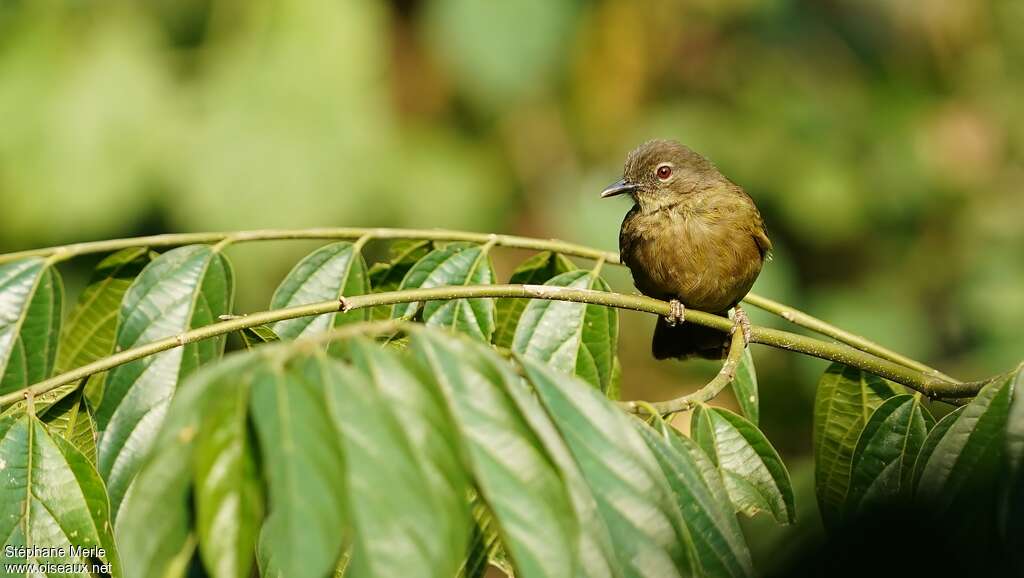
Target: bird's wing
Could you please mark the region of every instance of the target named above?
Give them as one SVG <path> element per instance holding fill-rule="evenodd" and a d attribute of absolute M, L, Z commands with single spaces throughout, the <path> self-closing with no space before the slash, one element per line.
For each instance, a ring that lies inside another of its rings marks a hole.
<path fill-rule="evenodd" d="M 765 224 L 758 210 L 754 208 L 756 217 L 752 223 L 751 234 L 761 253 L 763 259 L 768 260 L 772 259 L 772 253 L 773 247 L 772 243 L 768 237 Z"/>
<path fill-rule="evenodd" d="M 635 215 L 639 210 L 638 206 L 634 205 L 627 213 L 624 219 L 620 232 L 619 239 L 620 261 L 625 265 L 630 266 L 628 259 L 632 253 L 632 249 L 636 239 L 635 235 L 630 233 L 630 223 Z"/>

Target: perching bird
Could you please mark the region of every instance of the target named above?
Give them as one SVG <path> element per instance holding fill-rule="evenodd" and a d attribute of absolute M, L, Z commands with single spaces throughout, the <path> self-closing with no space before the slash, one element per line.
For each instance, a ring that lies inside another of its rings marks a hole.
<path fill-rule="evenodd" d="M 680 143 L 670 140 L 652 140 L 641 145 L 628 155 L 622 179 L 602 191 L 601 198 L 628 193 L 635 203 L 624 219 L 620 233 L 620 257 L 631 271 L 636 287 L 645 295 L 670 301 L 672 312 L 668 317 L 659 318 L 652 341 L 652 353 L 656 359 L 698 357 L 717 359 L 724 357 L 729 337 L 720 331 L 684 322 L 686 307 L 726 316 L 730 308 L 736 307 L 736 322 L 750 342 L 750 323 L 738 303 L 752 287 L 772 249 L 759 211 L 744 190 L 720 173 L 710 161 Z"/>

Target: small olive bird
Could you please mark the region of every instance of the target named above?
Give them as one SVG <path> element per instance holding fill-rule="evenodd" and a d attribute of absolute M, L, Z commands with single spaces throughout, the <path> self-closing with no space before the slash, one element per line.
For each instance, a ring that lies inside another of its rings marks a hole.
<path fill-rule="evenodd" d="M 624 218 L 620 233 L 620 256 L 631 272 L 636 286 L 644 295 L 669 301 L 672 308 L 669 316 L 658 319 L 652 342 L 652 353 L 656 359 L 698 357 L 721 359 L 725 354 L 729 338 L 721 332 L 684 322 L 686 307 L 726 316 L 735 307 L 735 327 L 740 327 L 748 343 L 750 339 L 750 322 L 738 303 L 752 287 L 772 249 L 759 211 L 744 190 L 724 176 L 709 160 L 674 140 L 653 140 L 640 145 L 627 156 L 622 179 L 606 188 L 601 194 L 602 198 L 623 194 L 631 195 L 635 204 Z"/>

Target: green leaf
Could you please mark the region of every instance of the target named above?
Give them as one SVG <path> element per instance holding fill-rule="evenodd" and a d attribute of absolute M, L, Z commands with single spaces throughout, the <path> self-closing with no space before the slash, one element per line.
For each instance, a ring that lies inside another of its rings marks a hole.
<path fill-rule="evenodd" d="M 519 359 L 528 378 L 561 433 L 597 502 L 598 511 L 608 529 L 623 576 L 632 577 L 654 576 L 665 577 L 697 575 L 699 563 L 692 540 L 669 484 L 657 461 L 628 417 L 597 391 L 570 375 L 552 370 L 538 362 L 520 355 Z"/>
<path fill-rule="evenodd" d="M 819 383 L 815 400 L 813 441 L 815 464 L 815 480 L 817 497 L 822 517 L 827 526 L 831 527 L 840 521 L 849 485 L 852 458 L 859 436 L 872 412 L 886 400 L 896 394 L 893 388 L 884 380 L 866 372 L 834 362 L 826 371 Z"/>
<path fill-rule="evenodd" d="M 369 289 L 366 266 L 358 246 L 348 242 L 338 242 L 320 248 L 303 258 L 289 273 L 276 290 L 271 300 L 271 310 L 333 300 L 345 296 L 365 294 Z M 357 310 L 345 313 L 335 312 L 313 317 L 304 317 L 279 321 L 272 326 L 273 332 L 280 337 L 288 340 L 324 331 L 330 328 L 369 319 L 367 310 Z"/>
<path fill-rule="evenodd" d="M 195 342 L 116 367 L 109 372 L 103 397 L 95 416 L 100 435 L 97 449 L 99 471 L 105 478 L 115 518 L 121 501 L 158 431 L 170 400 L 179 382 L 199 366 L 220 357 L 225 339 L 221 336 Z M 209 246 L 195 245 L 173 249 L 148 264 L 123 297 L 116 337 L 116 347 L 124 350 L 216 322 L 220 315 L 229 313 L 233 296 L 233 277 L 228 260 Z"/>
<path fill-rule="evenodd" d="M 391 243 L 389 249 L 389 261 L 380 263 L 374 263 L 369 272 L 369 277 L 373 292 L 376 293 L 397 290 L 410 268 L 431 250 L 432 242 L 423 240 L 396 240 Z M 376 321 L 390 318 L 392 306 L 378 306 L 372 308 L 371 318 Z"/>
<path fill-rule="evenodd" d="M 542 284 L 562 273 L 576 269 L 575 264 L 567 258 L 560 254 L 549 252 L 542 252 L 533 256 L 522 263 L 514 270 L 509 280 L 509 284 Z M 523 311 L 526 307 L 529 300 L 516 298 L 502 298 L 497 300 L 496 305 L 497 326 L 493 338 L 493 343 L 500 347 L 511 348 L 517 326 Z"/>
<path fill-rule="evenodd" d="M 32 415 L 27 414 L 17 418 L 10 417 L 0 420 L 0 467 L 4 481 L 0 486 L 0 535 L 5 537 L 2 547 L 4 564 L 30 562 L 64 564 L 89 563 L 88 558 L 74 555 L 68 547 L 101 548 L 104 552 L 102 560 L 112 565 L 111 575 L 121 576 L 120 566 L 109 517 L 109 505 L 102 481 L 89 460 L 71 444 L 59 437 L 52 437 L 40 421 Z M 7 555 L 7 546 L 18 546 L 61 549 L 66 555 L 46 557 Z"/>
<path fill-rule="evenodd" d="M 261 462 L 269 490 L 268 514 L 259 539 L 257 555 L 262 575 L 323 576 L 333 570 L 342 553 L 346 526 L 345 510 L 346 480 L 342 449 L 328 405 L 326 390 L 330 387 L 321 357 L 304 357 L 276 363 L 270 370 L 259 374 L 253 382 L 251 397 L 251 411 L 261 450 Z"/>
<path fill-rule="evenodd" d="M 617 354 L 613 359 L 612 373 L 608 389 L 605 393 L 607 398 L 611 400 L 621 400 L 621 389 L 623 376 L 623 372 L 620 360 Z"/>
<path fill-rule="evenodd" d="M 357 371 L 332 360 L 322 361 L 323 380 L 327 385 L 327 408 L 340 432 L 347 469 L 350 518 L 354 528 L 353 558 L 345 575 L 355 578 L 382 576 L 432 576 L 451 578 L 459 571 L 469 534 L 468 484 L 452 453 L 438 446 L 453 437 L 450 430 L 433 439 L 414 439 L 401 418 L 413 413 L 407 400 L 399 410 L 391 405 L 391 396 L 383 391 L 401 389 L 434 412 L 437 403 L 427 395 L 412 393 L 426 388 L 395 359 L 396 354 L 385 352 L 369 340 L 357 339 L 347 344 L 349 350 L 359 356 L 364 371 Z M 436 430 L 437 425 L 424 423 L 423 415 L 410 416 L 420 423 L 414 426 L 417 433 Z M 441 463 L 425 464 L 434 454 L 443 458 Z M 446 472 L 441 468 L 457 466 Z"/>
<path fill-rule="evenodd" d="M 908 497 L 913 477 L 914 462 L 927 436 L 926 410 L 915 395 L 898 395 L 888 399 L 873 412 L 859 438 L 852 460 L 850 487 L 846 498 L 845 513 L 849 515 L 877 506 L 896 502 L 899 498 Z"/>
<path fill-rule="evenodd" d="M 61 338 L 61 344 L 57 364 L 57 371 L 62 372 L 88 364 L 113 353 L 119 312 L 123 296 L 139 273 L 150 260 L 149 250 L 143 246 L 121 250 L 105 258 L 96 266 L 88 285 L 82 292 L 67 319 Z M 89 377 L 86 385 L 88 398 L 94 407 L 98 407 L 107 373 L 103 372 Z"/>
<path fill-rule="evenodd" d="M 74 394 L 66 396 L 57 403 L 42 417 L 42 421 L 46 424 L 51 434 L 58 435 L 68 441 L 77 449 L 92 463 L 96 464 L 96 426 L 87 403 L 81 390 L 77 390 Z"/>
<path fill-rule="evenodd" d="M 451 243 L 443 248 L 434 250 L 417 262 L 408 272 L 402 282 L 400 289 L 425 288 L 458 285 L 492 284 L 495 277 L 486 246 L 467 243 Z M 489 343 L 495 327 L 495 307 L 492 299 L 477 298 L 427 302 L 423 307 L 422 318 L 427 325 L 448 327 Z M 414 315 L 418 307 L 417 303 L 396 304 L 392 311 L 392 318 L 407 318 Z"/>
<path fill-rule="evenodd" d="M 537 299 L 529 302 L 522 314 L 514 336 L 512 350 L 532 359 L 544 362 L 556 370 L 575 374 L 607 394 L 611 385 L 618 332 L 618 313 L 614 308 L 573 302 Z M 606 281 L 589 271 L 577 270 L 559 274 L 544 285 L 610 291 Z"/>
<path fill-rule="evenodd" d="M 0 265 L 0 394 L 13 392 L 50 377 L 54 367 L 57 354 L 62 314 L 63 289 L 59 273 L 45 259 L 32 257 Z"/>
<path fill-rule="evenodd" d="M 195 458 L 197 439 L 211 402 L 227 404 L 243 395 L 237 389 L 249 389 L 262 367 L 254 362 L 259 358 L 257 354 L 241 353 L 191 375 L 175 395 L 167 413 L 167 417 L 150 452 L 122 504 L 115 523 L 117 539 L 123 551 L 126 576 L 158 576 L 168 578 L 182 578 L 195 549 L 193 483 L 197 466 Z M 201 491 L 195 495 L 204 501 L 213 495 L 210 491 Z M 207 505 L 199 505 L 205 512 Z"/>
<path fill-rule="evenodd" d="M 947 416 L 930 432 L 918 457 L 914 468 L 915 494 L 933 513 L 940 516 L 956 509 L 958 505 L 976 503 L 978 491 L 989 492 L 993 481 L 1005 476 L 1006 429 L 1017 376 L 1012 374 L 1007 377 L 994 381 L 983 387 L 970 403 Z"/>
<path fill-rule="evenodd" d="M 733 380 L 731 384 L 738 404 L 743 413 L 752 424 L 757 425 L 759 421 L 759 395 L 757 379 L 751 350 L 748 346 L 743 352 Z"/>
<path fill-rule="evenodd" d="M 258 364 L 254 363 L 231 383 L 218 382 L 210 387 L 210 399 L 204 407 L 194 446 L 193 468 L 195 513 L 195 530 L 202 559 L 209 574 L 215 578 L 247 578 L 251 574 L 259 528 L 264 515 L 264 493 L 257 463 L 256 441 L 249 425 L 249 400 L 251 383 Z"/>
<path fill-rule="evenodd" d="M 259 345 L 276 342 L 280 340 L 279 336 L 269 327 L 264 325 L 241 329 L 240 334 L 242 342 L 245 349 L 250 350 Z"/>
<path fill-rule="evenodd" d="M 352 561 L 346 573 L 350 577 L 397 576 L 455 576 L 462 562 L 463 546 L 469 538 L 469 512 L 465 505 L 451 509 L 453 490 L 461 490 L 464 505 L 468 486 L 441 488 L 445 495 L 435 497 L 433 490 L 440 482 L 421 466 L 418 444 L 428 446 L 435 441 L 413 442 L 381 388 L 401 386 L 372 381 L 367 373 L 355 371 L 332 360 L 323 360 L 321 365 L 327 388 L 328 409 L 340 431 L 345 459 L 350 519 L 354 530 Z M 368 351 L 375 344 L 360 339 L 354 346 L 360 348 L 362 360 L 381 359 L 380 350 L 372 354 Z M 415 388 L 424 386 L 415 380 L 408 380 L 402 384 Z M 457 469 L 451 473 L 455 479 L 461 478 Z"/>
<path fill-rule="evenodd" d="M 93 272 L 88 285 L 82 292 L 67 319 L 61 339 L 61 346 L 57 366 L 61 372 L 85 365 L 108 355 L 113 351 L 118 315 L 122 298 L 136 277 L 150 260 L 148 249 L 143 246 L 121 250 L 103 259 Z"/>
<path fill-rule="evenodd" d="M 622 575 L 609 532 L 598 510 L 597 502 L 567 443 L 543 406 L 522 380 L 511 380 L 505 379 L 505 390 L 543 445 L 544 449 L 561 474 L 565 482 L 579 527 L 578 542 L 575 550 L 578 558 L 577 576 L 590 578 L 617 577 Z M 492 564 L 504 568 L 492 555 Z M 503 547 L 497 554 L 504 554 Z"/>
<path fill-rule="evenodd" d="M 1024 552 L 1024 397 L 1020 393 L 1024 383 L 1024 364 L 1020 364 L 1016 370 L 1013 400 L 1009 413 L 1006 436 L 1006 446 L 1008 473 L 998 506 L 1001 517 L 999 529 L 1009 551 Z M 1017 569 L 1024 574 L 1024 560 L 1018 560 Z"/>
<path fill-rule="evenodd" d="M 507 363 L 499 358 L 491 349 L 454 336 L 418 330 L 413 336 L 411 349 L 423 365 L 429 368 L 446 400 L 454 423 L 461 435 L 467 469 L 471 472 L 479 494 L 493 513 L 508 552 L 511 556 L 518 574 L 525 576 L 565 577 L 574 575 L 575 556 L 571 555 L 576 547 L 579 528 L 567 487 L 540 440 L 508 394 L 509 385 L 519 380 Z"/>
<path fill-rule="evenodd" d="M 694 454 L 685 448 L 675 435 L 662 428 L 661 435 L 639 420 L 634 420 L 634 426 L 656 458 L 671 487 L 683 519 L 689 530 L 702 570 L 702 576 L 753 576 L 750 554 L 743 537 L 741 529 L 731 507 L 726 507 L 729 502 L 719 502 L 716 498 L 716 491 L 709 487 L 711 483 L 723 484 L 716 472 L 711 476 L 706 477 Z M 707 464 L 713 472 L 713 466 Z"/>
<path fill-rule="evenodd" d="M 914 462 L 914 469 L 913 486 L 916 487 L 920 472 L 919 469 L 924 464 L 924 460 L 933 452 L 938 442 L 942 440 L 945 434 L 949 429 L 957 420 L 960 414 L 968 407 L 965 405 L 956 408 L 941 419 L 930 429 L 924 443 L 918 453 Z"/>
<path fill-rule="evenodd" d="M 74 382 L 56 387 L 33 398 L 33 406 L 36 414 L 41 416 L 49 412 L 51 408 L 68 397 L 72 393 L 80 389 L 80 382 Z M 17 417 L 27 413 L 28 401 L 23 398 L 9 405 L 0 415 L 0 417 L 5 417 L 10 416 Z"/>
<path fill-rule="evenodd" d="M 751 517 L 761 511 L 769 512 L 778 523 L 793 523 L 795 519 L 794 496 L 789 475 L 779 455 L 761 431 L 744 417 L 725 409 L 701 405 L 695 409 L 691 427 L 693 439 L 707 454 L 716 465 L 721 473 L 725 486 L 736 511 Z"/>

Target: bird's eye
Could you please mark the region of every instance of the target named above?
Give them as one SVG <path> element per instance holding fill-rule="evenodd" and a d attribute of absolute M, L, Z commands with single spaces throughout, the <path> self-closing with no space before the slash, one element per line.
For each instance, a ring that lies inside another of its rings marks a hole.
<path fill-rule="evenodd" d="M 667 180 L 672 174 L 672 167 L 668 164 L 657 166 L 656 173 L 657 177 L 661 180 Z"/>

